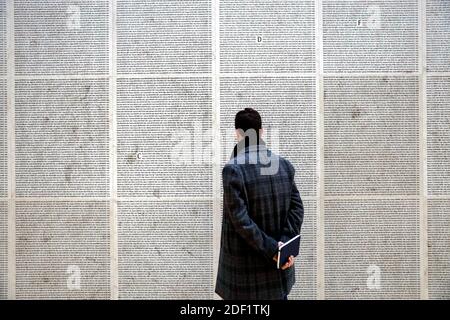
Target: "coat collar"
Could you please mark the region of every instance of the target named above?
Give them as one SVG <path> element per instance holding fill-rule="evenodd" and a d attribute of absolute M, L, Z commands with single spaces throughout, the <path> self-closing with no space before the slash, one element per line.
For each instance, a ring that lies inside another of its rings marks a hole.
<path fill-rule="evenodd" d="M 240 155 L 250 153 L 267 153 L 267 146 L 264 140 L 261 138 L 258 139 L 259 141 L 255 143 L 250 143 L 249 139 L 243 138 L 245 139 L 242 139 L 234 146 L 233 151 L 230 157 L 230 160 L 232 160 Z"/>

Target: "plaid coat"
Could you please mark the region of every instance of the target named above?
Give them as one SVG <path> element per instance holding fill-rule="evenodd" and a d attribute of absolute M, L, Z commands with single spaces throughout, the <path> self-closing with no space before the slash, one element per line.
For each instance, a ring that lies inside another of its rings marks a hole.
<path fill-rule="evenodd" d="M 222 171 L 223 189 L 223 210 L 221 240 L 221 246 L 215 292 L 225 299 L 279 299 L 288 294 L 295 282 L 295 265 L 285 270 L 277 270 L 273 256 L 277 253 L 279 240 L 285 242 L 294 236 L 300 233 L 304 213 L 303 204 L 294 180 L 295 169 L 290 162 L 267 149 L 266 144 L 261 140 L 260 144 L 244 145 L 242 140 L 235 147 L 234 154 L 224 167 Z M 278 162 L 278 169 L 271 174 L 261 174 L 261 168 L 275 167 Z"/>

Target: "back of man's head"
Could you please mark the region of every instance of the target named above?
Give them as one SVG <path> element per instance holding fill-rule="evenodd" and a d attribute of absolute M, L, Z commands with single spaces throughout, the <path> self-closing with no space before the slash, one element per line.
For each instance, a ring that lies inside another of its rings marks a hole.
<path fill-rule="evenodd" d="M 262 128 L 262 120 L 260 114 L 255 110 L 251 108 L 245 108 L 245 109 L 238 112 L 235 117 L 235 129 L 242 129 L 243 132 L 245 132 L 249 129 L 253 129 L 256 133 L 257 132 Z"/>

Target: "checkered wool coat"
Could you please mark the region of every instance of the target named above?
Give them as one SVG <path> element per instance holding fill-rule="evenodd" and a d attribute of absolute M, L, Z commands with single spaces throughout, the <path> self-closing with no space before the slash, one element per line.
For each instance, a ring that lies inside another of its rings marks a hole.
<path fill-rule="evenodd" d="M 285 242 L 294 236 L 300 233 L 304 212 L 302 201 L 294 180 L 295 169 L 289 161 L 271 152 L 261 138 L 259 144 L 244 145 L 242 140 L 236 145 L 232 157 L 222 169 L 223 193 L 223 211 L 221 241 L 221 246 L 215 292 L 225 299 L 281 299 L 284 295 L 289 293 L 295 282 L 295 265 L 285 270 L 278 270 L 273 257 L 277 252 L 279 240 Z M 268 173 L 262 174 L 261 168 L 276 168 Z"/>

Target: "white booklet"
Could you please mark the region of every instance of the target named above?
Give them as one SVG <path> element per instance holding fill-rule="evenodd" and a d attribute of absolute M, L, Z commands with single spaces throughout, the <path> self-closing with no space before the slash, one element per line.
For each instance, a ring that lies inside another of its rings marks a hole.
<path fill-rule="evenodd" d="M 295 257 L 299 254 L 300 242 L 301 236 L 297 235 L 285 243 L 284 243 L 278 248 L 278 252 L 277 267 L 279 270 L 288 260 L 291 255 Z"/>

